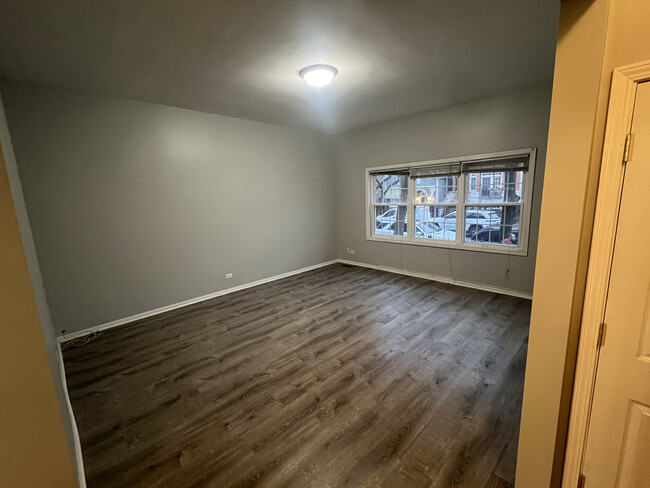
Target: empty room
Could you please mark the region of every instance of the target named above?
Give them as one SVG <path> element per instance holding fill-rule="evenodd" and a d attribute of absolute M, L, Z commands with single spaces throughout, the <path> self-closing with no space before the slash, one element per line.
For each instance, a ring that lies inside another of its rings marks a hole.
<path fill-rule="evenodd" d="M 548 488 L 650 487 L 647 453 L 650 443 L 650 261 L 645 248 L 650 226 L 645 212 L 650 172 L 650 37 L 646 31 L 650 8 L 643 0 L 296 1 L 102 2 L 0 1 L 0 180 L 1 236 L 0 320 L 5 336 L 0 365 L 0 486 L 11 488 L 387 487 Z"/>

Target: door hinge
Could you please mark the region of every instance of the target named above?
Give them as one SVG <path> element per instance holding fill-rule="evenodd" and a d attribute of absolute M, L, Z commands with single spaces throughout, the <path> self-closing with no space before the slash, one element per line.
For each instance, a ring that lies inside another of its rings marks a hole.
<path fill-rule="evenodd" d="M 632 134 L 628 133 L 625 140 L 624 147 L 623 160 L 623 164 L 627 164 L 627 163 L 629 159 L 631 142 Z"/>
<path fill-rule="evenodd" d="M 604 343 L 606 329 L 606 325 L 605 323 L 601 323 L 599 327 L 597 343 L 597 347 L 598 349 L 602 348 L 602 347 Z"/>
<path fill-rule="evenodd" d="M 580 474 L 578 480 L 577 484 L 577 488 L 584 488 L 585 482 L 585 476 L 582 474 Z"/>

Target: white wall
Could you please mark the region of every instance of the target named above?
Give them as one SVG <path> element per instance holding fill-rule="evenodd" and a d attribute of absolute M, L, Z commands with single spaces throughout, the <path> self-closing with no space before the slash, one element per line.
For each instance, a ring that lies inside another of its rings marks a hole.
<path fill-rule="evenodd" d="M 534 276 L 536 250 L 551 95 L 551 87 L 541 86 L 396 121 L 373 126 L 344 134 L 336 138 L 337 254 L 339 258 L 419 272 L 526 293 L 532 293 Z M 365 238 L 365 216 L 366 206 L 365 183 L 365 168 L 369 167 L 493 152 L 528 147 L 538 147 L 528 256 L 516 256 L 369 241 Z M 356 250 L 356 255 L 345 254 L 347 247 Z M 558 223 L 558 238 L 561 239 L 561 223 Z"/>
<path fill-rule="evenodd" d="M 152 104 L 82 94 L 3 80 L 1 89 L 30 221 L 56 333 L 68 333 L 321 262 L 334 259 L 333 164 L 329 135 Z M 235 273 L 233 280 L 224 279 L 227 272 Z"/>

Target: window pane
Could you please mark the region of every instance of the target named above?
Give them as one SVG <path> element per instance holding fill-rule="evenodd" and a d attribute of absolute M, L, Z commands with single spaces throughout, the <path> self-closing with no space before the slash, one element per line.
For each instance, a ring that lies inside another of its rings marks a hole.
<path fill-rule="evenodd" d="M 373 176 L 373 187 L 375 191 L 375 203 L 382 204 L 392 204 L 407 203 L 408 199 L 408 182 L 409 178 L 408 174 L 399 175 L 391 174 L 378 174 Z"/>
<path fill-rule="evenodd" d="M 466 198 L 468 203 L 516 203 L 521 201 L 524 175 L 524 171 L 510 171 L 508 172 L 480 173 L 472 173 L 467 175 L 466 186 Z"/>
<path fill-rule="evenodd" d="M 518 205 L 510 206 L 498 206 L 466 207 L 465 212 L 466 216 L 465 221 L 465 240 L 469 242 L 479 242 L 514 246 L 518 245 L 520 209 L 522 208 Z"/>
<path fill-rule="evenodd" d="M 477 174 L 470 174 L 469 177 L 469 190 L 470 192 L 474 192 L 477 191 Z"/>
<path fill-rule="evenodd" d="M 493 227 L 484 227 L 474 234 L 468 241 L 472 242 L 487 243 L 498 245 L 513 246 L 518 246 L 519 231 L 518 227 L 512 226 L 509 232 L 506 226 L 495 226 Z"/>
<path fill-rule="evenodd" d="M 414 234 L 416 238 L 453 241 L 456 239 L 455 228 L 455 212 L 456 206 L 439 206 L 415 206 L 415 223 Z"/>
<path fill-rule="evenodd" d="M 458 176 L 445 176 L 443 177 L 438 177 L 416 178 L 415 181 L 416 188 L 415 193 L 415 199 L 416 203 L 428 203 L 432 204 L 453 203 L 457 203 Z"/>
<path fill-rule="evenodd" d="M 405 205 L 401 206 L 374 206 L 374 235 L 384 235 L 389 236 L 391 235 L 406 236 L 407 207 Z"/>

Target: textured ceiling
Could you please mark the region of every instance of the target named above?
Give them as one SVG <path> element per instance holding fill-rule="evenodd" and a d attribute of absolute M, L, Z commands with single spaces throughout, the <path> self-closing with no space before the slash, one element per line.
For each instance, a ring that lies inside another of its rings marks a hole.
<path fill-rule="evenodd" d="M 559 0 L 196 0 L 13 0 L 0 3 L 0 77 L 32 81 L 107 95 L 123 97 L 268 122 L 309 127 L 333 133 L 465 102 L 552 80 Z M 313 63 L 333 64 L 340 72 L 330 86 L 318 89 L 308 86 L 297 74 L 300 68 Z"/>

